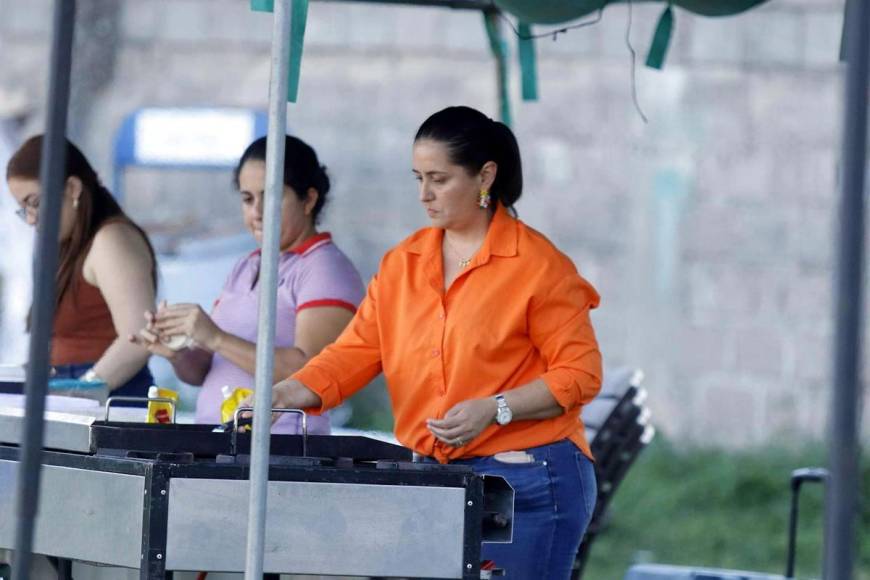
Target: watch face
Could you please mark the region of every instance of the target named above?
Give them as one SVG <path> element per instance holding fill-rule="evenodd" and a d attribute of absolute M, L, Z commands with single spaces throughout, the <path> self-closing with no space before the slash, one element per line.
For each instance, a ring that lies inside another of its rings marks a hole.
<path fill-rule="evenodd" d="M 496 420 L 500 425 L 504 425 L 510 422 L 512 418 L 512 414 L 511 410 L 507 407 L 503 407 L 498 409 Z"/>

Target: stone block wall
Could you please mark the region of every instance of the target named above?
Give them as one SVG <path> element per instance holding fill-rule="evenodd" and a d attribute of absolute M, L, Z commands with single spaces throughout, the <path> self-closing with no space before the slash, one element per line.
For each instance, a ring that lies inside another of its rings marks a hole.
<path fill-rule="evenodd" d="M 739 16 L 709 20 L 677 10 L 675 34 L 663 72 L 642 67 L 662 4 L 633 4 L 631 42 L 637 53 L 636 98 L 649 121 L 645 124 L 633 105 L 630 55 L 625 43 L 628 5 L 610 6 L 596 25 L 538 42 L 540 102 L 520 102 L 515 60 L 512 64 L 515 126 L 525 160 L 526 192 L 518 207 L 521 218 L 550 237 L 600 290 L 604 302 L 594 317 L 607 363 L 644 368 L 656 427 L 667 434 L 701 444 L 742 446 L 823 436 L 831 387 L 833 253 L 841 113 L 841 66 L 837 63 L 843 4 L 840 0 L 778 0 Z M 462 102 L 497 115 L 495 73 L 480 15 L 462 11 L 315 1 L 310 8 L 299 103 L 289 107 L 289 127 L 316 148 L 333 175 L 334 191 L 324 224 L 368 278 L 385 250 L 425 222 L 410 169 L 410 143 L 417 126 L 431 111 Z M 74 96 L 75 136 L 106 175 L 110 175 L 113 137 L 125 115 L 142 106 L 213 105 L 266 108 L 269 73 L 270 16 L 251 12 L 245 0 L 128 0 L 103 24 L 117 28 L 115 59 L 91 56 L 96 66 L 112 68 L 111 80 Z M 228 174 L 167 175 L 145 172 L 132 178 L 127 205 L 136 218 L 155 229 L 181 215 L 196 235 L 240 229 Z M 43 106 L 50 3 L 45 0 L 0 0 L 0 89 L 26 91 L 35 108 L 26 129 L 39 130 Z M 101 30 L 94 19 L 84 28 Z"/>

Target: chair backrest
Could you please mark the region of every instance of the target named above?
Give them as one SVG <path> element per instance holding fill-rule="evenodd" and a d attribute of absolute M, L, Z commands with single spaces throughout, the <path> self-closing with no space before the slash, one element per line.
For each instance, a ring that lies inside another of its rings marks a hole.
<path fill-rule="evenodd" d="M 603 524 L 606 510 L 613 495 L 638 455 L 654 437 L 656 430 L 649 424 L 650 412 L 645 405 L 646 391 L 640 386 L 643 379 L 642 370 L 629 368 L 605 369 L 601 392 L 595 399 L 583 408 L 581 416 L 585 425 L 587 438 L 596 461 L 595 468 L 598 490 L 595 510 L 577 554 L 572 578 L 576 580 L 580 578 L 587 560 L 590 547 Z"/>
<path fill-rule="evenodd" d="M 625 576 L 623 580 L 786 580 L 781 576 L 747 571 L 673 566 L 654 564 L 644 564 L 632 566 Z"/>

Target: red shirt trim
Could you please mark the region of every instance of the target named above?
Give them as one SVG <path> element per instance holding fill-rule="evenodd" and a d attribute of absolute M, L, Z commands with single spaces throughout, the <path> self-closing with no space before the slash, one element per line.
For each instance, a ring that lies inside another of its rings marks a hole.
<path fill-rule="evenodd" d="M 333 306 L 347 309 L 354 313 L 356 312 L 356 306 L 349 302 L 336 299 L 322 299 L 318 300 L 313 300 L 297 306 L 296 311 L 297 313 L 305 309 L 318 307 Z"/>
<path fill-rule="evenodd" d="M 289 252 L 300 255 L 305 253 L 315 245 L 323 241 L 331 240 L 331 234 L 328 232 L 323 232 L 312 236 L 299 245 L 288 250 Z"/>
<path fill-rule="evenodd" d="M 327 232 L 321 232 L 323 233 L 316 234 L 310 237 L 298 246 L 285 250 L 288 252 L 300 255 L 304 254 L 314 246 L 324 241 L 331 241 L 331 233 Z M 259 248 L 249 254 L 249 257 L 260 254 L 263 249 Z"/>

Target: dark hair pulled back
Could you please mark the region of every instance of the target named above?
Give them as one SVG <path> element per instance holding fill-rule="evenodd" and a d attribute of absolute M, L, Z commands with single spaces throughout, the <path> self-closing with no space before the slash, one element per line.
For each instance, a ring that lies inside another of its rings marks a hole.
<path fill-rule="evenodd" d="M 511 129 L 502 123 L 491 119 L 478 110 L 465 106 L 452 106 L 444 109 L 433 114 L 425 120 L 416 133 L 415 142 L 427 139 L 445 144 L 452 162 L 463 167 L 471 174 L 477 174 L 486 162 L 493 161 L 497 166 L 496 178 L 489 192 L 493 201 L 497 201 L 507 208 L 511 208 L 521 198 L 523 183 L 521 160 L 518 143 Z"/>
<path fill-rule="evenodd" d="M 316 189 L 318 197 L 312 212 L 314 223 L 318 222 L 320 213 L 325 204 L 330 187 L 330 181 L 326 171 L 326 167 L 321 165 L 313 148 L 299 138 L 287 135 L 285 139 L 284 172 L 284 184 L 292 189 L 300 200 L 306 200 L 309 188 Z M 261 137 L 250 144 L 242 155 L 234 172 L 234 184 L 239 189 L 239 175 L 244 164 L 250 160 L 266 162 L 267 137 Z"/>

